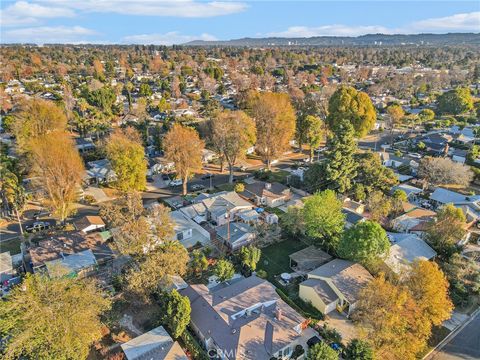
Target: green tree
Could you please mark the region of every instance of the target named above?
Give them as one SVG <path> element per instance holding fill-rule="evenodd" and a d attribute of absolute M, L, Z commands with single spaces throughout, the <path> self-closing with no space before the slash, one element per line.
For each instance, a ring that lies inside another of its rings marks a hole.
<path fill-rule="evenodd" d="M 472 96 L 468 88 L 459 87 L 442 94 L 438 98 L 438 108 L 441 113 L 457 115 L 473 110 L 474 105 Z"/>
<path fill-rule="evenodd" d="M 374 360 L 374 354 L 373 350 L 369 344 L 369 343 L 363 340 L 357 339 L 352 339 L 348 344 L 345 350 L 345 360 Z"/>
<path fill-rule="evenodd" d="M 338 245 L 337 252 L 340 257 L 363 264 L 367 264 L 388 252 L 390 245 L 386 232 L 379 224 L 373 221 L 366 221 L 357 224 L 349 229 L 345 231 Z"/>
<path fill-rule="evenodd" d="M 333 131 L 333 135 L 328 138 L 327 146 L 325 172 L 325 187 L 333 189 L 340 193 L 344 193 L 351 189 L 353 180 L 357 174 L 357 164 L 354 158 L 354 155 L 357 149 L 357 146 L 354 139 L 354 131 L 352 125 L 346 121 L 341 122 L 337 122 Z"/>
<path fill-rule="evenodd" d="M 190 266 L 192 270 L 196 275 L 200 275 L 207 269 L 209 264 L 207 259 L 204 253 L 197 249 L 192 252 Z"/>
<path fill-rule="evenodd" d="M 254 246 L 245 246 L 241 248 L 240 253 L 240 257 L 242 264 L 242 265 L 246 267 L 252 271 L 255 271 L 256 269 L 257 264 L 260 259 L 261 255 L 261 250 L 258 248 Z"/>
<path fill-rule="evenodd" d="M 363 137 L 373 129 L 376 119 L 376 112 L 372 102 L 368 95 L 363 92 L 359 92 L 351 86 L 340 86 L 335 92 L 330 99 L 328 108 L 329 114 L 327 118 L 327 122 L 330 128 L 334 131 L 338 123 L 346 120 L 352 124 L 357 137 Z"/>
<path fill-rule="evenodd" d="M 319 342 L 313 346 L 308 350 L 307 359 L 310 360 L 338 360 L 339 356 L 338 353 L 329 346 L 324 342 Z"/>
<path fill-rule="evenodd" d="M 167 326 L 173 338 L 179 338 L 183 333 L 190 322 L 191 307 L 188 297 L 180 295 L 177 290 L 173 289 L 172 291 L 163 295 L 161 304 L 163 316 L 163 321 Z"/>
<path fill-rule="evenodd" d="M 323 247 L 329 250 L 335 250 L 343 230 L 345 222 L 345 216 L 342 212 L 342 202 L 337 197 L 334 191 L 330 190 L 326 190 L 315 194 L 306 199 L 302 212 L 305 223 L 306 234 L 313 239 Z"/>
<path fill-rule="evenodd" d="M 427 231 L 427 241 L 442 258 L 447 259 L 451 257 L 455 253 L 459 251 L 457 244 L 465 235 L 466 218 L 461 208 L 457 208 L 451 204 L 447 204 L 438 210 L 436 219 L 430 222 Z"/>
<path fill-rule="evenodd" d="M 306 122 L 308 125 L 308 129 L 306 132 L 306 138 L 305 136 L 306 141 L 309 146 L 310 150 L 310 161 L 313 161 L 314 153 L 315 149 L 319 147 L 321 143 L 324 138 L 325 132 L 323 121 L 319 117 L 315 116 L 308 115 L 306 118 Z"/>
<path fill-rule="evenodd" d="M 419 117 L 422 122 L 426 122 L 431 121 L 435 118 L 435 114 L 433 110 L 429 109 L 424 109 L 419 113 Z"/>
<path fill-rule="evenodd" d="M 142 258 L 138 258 L 138 266 L 131 269 L 127 275 L 128 288 L 135 293 L 147 299 L 150 295 L 171 284 L 171 276 L 182 276 L 186 274 L 189 258 L 187 250 L 177 241 L 168 241 L 147 252 Z"/>
<path fill-rule="evenodd" d="M 110 162 L 112 169 L 116 173 L 115 187 L 124 192 L 128 192 L 134 190 L 144 190 L 146 186 L 146 180 L 147 164 L 145 160 L 144 148 L 141 144 L 140 135 L 134 130 L 128 127 L 128 130 L 114 132 L 110 137 L 106 147 L 107 157 Z"/>
<path fill-rule="evenodd" d="M 149 84 L 147 83 L 142 83 L 140 86 L 139 91 L 139 95 L 143 97 L 150 97 L 152 94 L 153 93 L 151 88 Z"/>
<path fill-rule="evenodd" d="M 357 171 L 357 175 L 355 178 L 356 183 L 362 184 L 367 195 L 376 190 L 385 193 L 389 192 L 394 185 L 398 184 L 398 180 L 393 171 L 393 170 L 383 166 L 378 154 L 371 152 L 367 152 L 356 155 Z"/>
<path fill-rule="evenodd" d="M 14 210 L 19 224 L 21 234 L 23 234 L 23 230 L 20 215 L 24 207 L 26 198 L 25 191 L 17 175 L 13 172 L 6 168 L 0 170 L 0 187 L 4 197 L 7 203 L 6 205 L 10 208 Z"/>
<path fill-rule="evenodd" d="M 229 261 L 224 259 L 220 259 L 216 264 L 214 269 L 214 273 L 219 279 L 222 282 L 229 280 L 234 276 L 235 272 L 234 265 Z"/>
<path fill-rule="evenodd" d="M 102 337 L 100 317 L 103 312 L 110 308 L 110 300 L 101 294 L 93 282 L 85 280 L 79 281 L 68 277 L 56 278 L 50 278 L 45 275 L 35 274 L 28 274 L 22 284 L 12 289 L 11 293 L 0 304 L 0 336 L 5 340 L 3 351 L 3 359 L 17 359 L 21 358 L 66 360 L 71 359 L 86 359 L 90 350 L 91 345 Z"/>

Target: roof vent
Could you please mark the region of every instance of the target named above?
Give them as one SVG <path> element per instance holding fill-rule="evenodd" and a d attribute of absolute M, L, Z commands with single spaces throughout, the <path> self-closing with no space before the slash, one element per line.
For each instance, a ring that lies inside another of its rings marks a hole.
<path fill-rule="evenodd" d="M 232 329 L 231 332 L 233 334 L 234 334 L 238 331 L 236 329 Z"/>

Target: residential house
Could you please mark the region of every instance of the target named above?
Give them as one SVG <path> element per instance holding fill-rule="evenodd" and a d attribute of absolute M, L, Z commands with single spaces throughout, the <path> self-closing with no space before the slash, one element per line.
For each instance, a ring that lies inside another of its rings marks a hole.
<path fill-rule="evenodd" d="M 258 206 L 278 207 L 289 201 L 292 196 L 290 189 L 284 185 L 277 182 L 271 183 L 264 182 L 260 181 L 256 181 L 245 185 L 245 190 L 240 194 L 244 197 L 252 201 Z"/>
<path fill-rule="evenodd" d="M 50 277 L 58 277 L 69 276 L 81 278 L 91 275 L 97 270 L 97 261 L 91 249 L 85 250 L 70 254 L 65 254 L 60 251 L 60 258 L 54 260 L 46 261 L 45 264 L 46 269 Z"/>
<path fill-rule="evenodd" d="M 74 225 L 77 230 L 82 232 L 83 233 L 87 234 L 87 233 L 95 231 L 104 229 L 106 225 L 105 224 L 101 217 L 99 216 L 87 215 L 89 216 L 84 216 L 74 221 Z"/>
<path fill-rule="evenodd" d="M 6 281 L 10 280 L 14 275 L 14 271 L 12 257 L 9 251 L 5 252 L 0 253 L 0 285 Z"/>
<path fill-rule="evenodd" d="M 373 279 L 372 275 L 360 264 L 345 260 L 335 259 L 306 274 L 308 279 L 299 284 L 299 295 L 302 300 L 309 302 L 324 314 L 328 314 L 336 309 L 341 312 L 345 311 L 349 317 L 356 305 L 360 291 Z"/>
<path fill-rule="evenodd" d="M 221 226 L 234 219 L 236 213 L 242 210 L 246 210 L 253 209 L 253 205 L 239 196 L 236 192 L 230 191 L 232 192 L 221 192 L 216 194 L 206 195 L 200 201 L 201 205 L 194 208 L 195 212 L 205 215 L 207 221 L 212 223 L 215 226 Z"/>
<path fill-rule="evenodd" d="M 239 249 L 244 246 L 248 245 L 256 238 L 256 234 L 253 227 L 247 224 L 243 223 L 236 222 L 232 222 L 220 226 L 216 228 L 216 232 L 217 240 L 220 240 L 221 243 L 226 246 L 229 251 L 235 251 Z"/>
<path fill-rule="evenodd" d="M 405 213 L 395 218 L 391 222 L 391 227 L 396 231 L 402 232 L 409 233 L 409 232 L 419 234 L 419 235 L 427 230 L 429 223 L 435 219 L 436 213 L 433 211 L 415 206 L 407 203 L 407 208 L 404 204 Z"/>
<path fill-rule="evenodd" d="M 77 264 L 88 264 L 87 271 L 81 271 L 80 276 L 85 275 L 90 275 L 93 265 L 102 265 L 112 260 L 115 256 L 113 251 L 107 243 L 111 236 L 109 231 L 103 232 L 96 232 L 85 235 L 79 232 L 75 233 L 67 233 L 41 241 L 37 244 L 27 249 L 26 253 L 24 253 L 24 262 L 27 268 L 31 268 L 34 273 L 45 270 L 48 264 L 52 264 L 51 262 L 59 259 L 64 260 L 71 255 L 81 253 L 81 255 L 64 261 L 67 266 L 72 265 L 72 269 L 79 270 L 83 270 L 82 266 L 78 267 Z M 91 256 L 93 254 L 96 263 L 94 263 Z M 90 249 L 91 253 L 82 253 Z"/>
<path fill-rule="evenodd" d="M 106 159 L 101 159 L 103 160 L 91 161 L 87 163 L 89 168 L 86 172 L 86 178 L 90 183 L 94 183 L 98 184 L 107 183 L 107 184 L 116 180 L 116 173 L 112 170 L 110 162 Z"/>
<path fill-rule="evenodd" d="M 271 358 L 284 359 L 290 358 L 296 346 L 300 345 L 307 351 L 307 341 L 316 335 L 315 331 L 308 326 L 308 320 L 303 317 L 282 300 L 277 293 L 274 286 L 268 282 L 255 276 L 251 276 L 231 284 L 210 290 L 203 284 L 193 285 L 182 291 L 182 295 L 188 296 L 191 304 L 191 326 L 208 352 L 210 356 L 225 360 L 243 359 L 248 360 L 270 360 Z"/>
<path fill-rule="evenodd" d="M 403 191 L 407 195 L 407 199 L 410 201 L 416 201 L 418 197 L 423 191 L 422 189 L 406 184 L 400 184 L 393 187 L 391 193 L 392 191 L 392 195 L 396 190 L 400 190 Z"/>
<path fill-rule="evenodd" d="M 354 212 L 361 215 L 362 214 L 364 213 L 365 209 L 365 204 L 355 201 L 349 198 L 345 198 L 343 202 L 343 208 Z"/>
<path fill-rule="evenodd" d="M 453 161 L 463 164 L 466 162 L 468 151 L 459 149 L 452 149 L 454 150 L 450 152 L 451 157 Z"/>
<path fill-rule="evenodd" d="M 430 195 L 430 200 L 438 207 L 448 204 L 453 204 L 456 208 L 461 208 L 465 215 L 467 220 L 468 228 L 480 219 L 480 195 L 466 195 L 453 191 L 441 188 L 436 188 Z"/>
<path fill-rule="evenodd" d="M 383 165 L 390 168 L 395 169 L 402 167 L 408 167 L 415 171 L 418 169 L 419 163 L 416 161 L 412 159 L 408 159 L 403 157 L 399 157 L 387 152 L 379 152 L 380 157 Z"/>
<path fill-rule="evenodd" d="M 407 269 L 415 260 L 432 260 L 437 254 L 425 241 L 415 234 L 389 233 L 388 236 L 392 243 L 387 256 L 384 262 L 391 270 L 398 274 Z"/>
<path fill-rule="evenodd" d="M 88 153 L 94 151 L 96 147 L 91 138 L 76 137 L 74 140 L 75 141 L 75 145 L 80 154 Z"/>
<path fill-rule="evenodd" d="M 174 225 L 174 233 L 175 231 L 174 239 L 180 241 L 185 248 L 189 249 L 197 245 L 197 244 L 201 244 L 202 247 L 210 245 L 210 233 L 190 218 L 180 211 L 176 210 L 171 212 L 170 216 Z"/>
<path fill-rule="evenodd" d="M 159 326 L 121 345 L 123 351 L 127 360 L 187 360 L 189 359 L 177 341 L 174 341 L 163 326 Z"/>

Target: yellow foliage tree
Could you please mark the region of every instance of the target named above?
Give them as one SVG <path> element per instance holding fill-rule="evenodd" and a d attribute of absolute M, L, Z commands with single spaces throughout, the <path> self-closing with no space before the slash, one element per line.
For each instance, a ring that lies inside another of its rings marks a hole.
<path fill-rule="evenodd" d="M 187 195 L 187 182 L 192 173 L 201 169 L 202 165 L 202 151 L 204 148 L 204 143 L 199 137 L 198 133 L 195 129 L 180 125 L 176 122 L 163 139 L 163 145 L 166 158 L 174 162 L 177 174 L 183 182 L 183 195 Z"/>

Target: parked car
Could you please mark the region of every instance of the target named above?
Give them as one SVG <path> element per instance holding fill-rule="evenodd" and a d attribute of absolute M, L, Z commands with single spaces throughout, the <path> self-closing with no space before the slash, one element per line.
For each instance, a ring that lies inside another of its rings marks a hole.
<path fill-rule="evenodd" d="M 34 220 L 38 220 L 42 217 L 50 217 L 51 215 L 51 213 L 47 211 L 38 211 L 33 214 L 33 218 Z"/>
<path fill-rule="evenodd" d="M 182 185 L 183 183 L 184 182 L 180 179 L 175 179 L 171 181 L 170 180 L 169 186 L 173 187 Z"/>
<path fill-rule="evenodd" d="M 47 230 L 51 227 L 50 223 L 41 221 L 37 221 L 39 222 L 34 222 L 32 225 L 26 226 L 26 231 L 29 233 L 35 233 L 40 231 Z"/>
<path fill-rule="evenodd" d="M 408 156 L 409 156 L 416 159 L 421 159 L 422 157 L 423 156 L 417 153 L 409 153 Z"/>
<path fill-rule="evenodd" d="M 200 184 L 195 184 L 191 186 L 191 189 L 195 191 L 197 190 L 201 190 L 205 188 L 206 187 Z"/>

